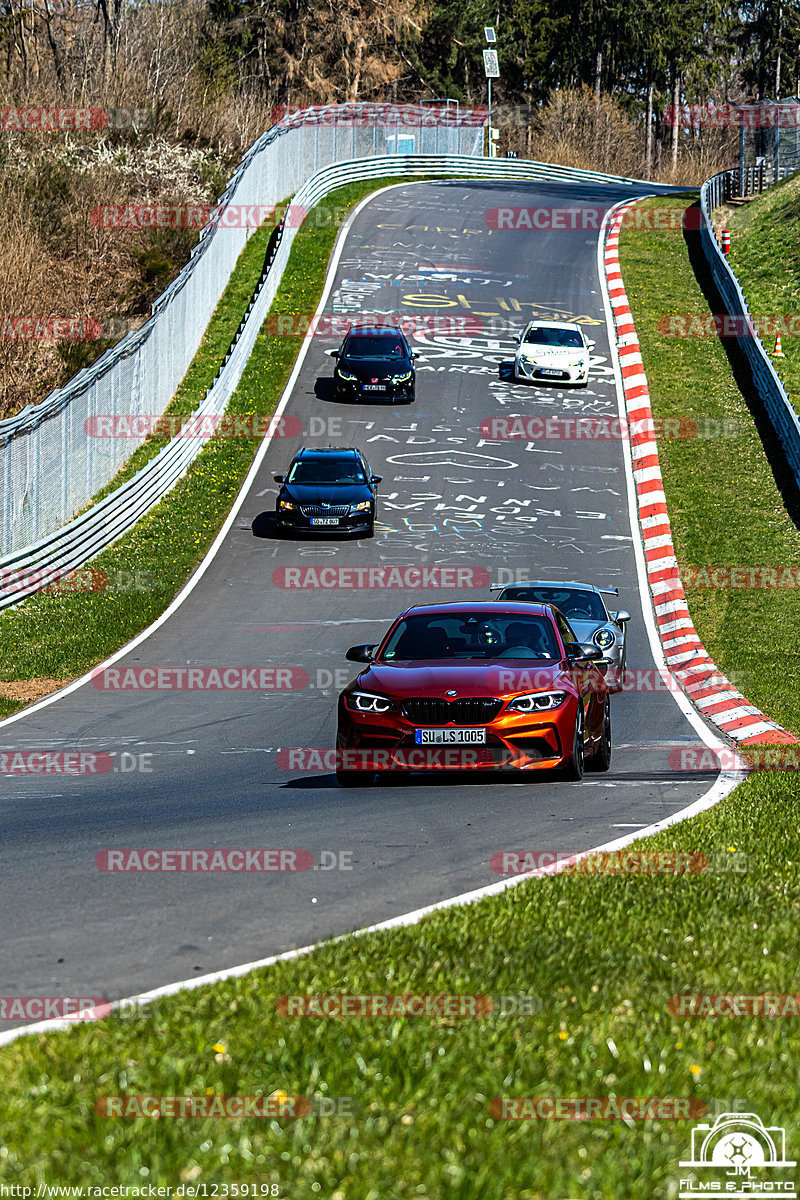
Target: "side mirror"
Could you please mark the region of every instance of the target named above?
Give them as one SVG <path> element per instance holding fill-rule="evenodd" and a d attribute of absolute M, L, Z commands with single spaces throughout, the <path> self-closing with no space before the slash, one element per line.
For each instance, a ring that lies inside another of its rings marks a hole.
<path fill-rule="evenodd" d="M 368 663 L 372 661 L 376 646 L 368 644 L 354 646 L 348 649 L 346 653 L 345 658 L 350 661 L 360 663 Z"/>
<path fill-rule="evenodd" d="M 619 610 L 619 611 L 611 614 L 612 620 L 619 625 L 623 625 L 631 619 L 631 614 L 625 610 Z"/>
<path fill-rule="evenodd" d="M 281 474 L 276 474 L 272 477 L 276 483 L 283 483 L 285 480 L 285 476 Z"/>
<path fill-rule="evenodd" d="M 412 350 L 409 355 L 410 359 L 417 359 L 419 356 L 418 352 Z"/>
<path fill-rule="evenodd" d="M 603 651 L 593 645 L 574 642 L 567 642 L 565 645 L 565 651 L 569 659 L 587 659 L 594 662 L 602 660 L 604 657 Z"/>
<path fill-rule="evenodd" d="M 340 355 L 340 351 L 336 350 L 327 351 L 331 357 L 335 359 L 338 359 Z"/>
<path fill-rule="evenodd" d="M 370 480 L 371 484 L 377 485 L 381 482 L 383 477 L 379 475 L 373 475 Z"/>

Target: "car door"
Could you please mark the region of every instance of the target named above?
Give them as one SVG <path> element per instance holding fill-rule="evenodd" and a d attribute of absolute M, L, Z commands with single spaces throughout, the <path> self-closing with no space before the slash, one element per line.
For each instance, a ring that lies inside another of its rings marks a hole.
<path fill-rule="evenodd" d="M 587 735 L 594 737 L 602 725 L 604 711 L 606 690 L 603 675 L 593 663 L 583 666 L 574 661 L 572 667 L 583 698 L 586 729 Z M 554 609 L 555 618 L 562 641 L 566 642 L 581 643 L 568 621 L 558 609 Z"/>

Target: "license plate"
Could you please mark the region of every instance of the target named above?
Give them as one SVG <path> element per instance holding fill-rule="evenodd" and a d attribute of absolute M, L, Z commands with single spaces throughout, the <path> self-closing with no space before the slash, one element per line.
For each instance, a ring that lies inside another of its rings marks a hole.
<path fill-rule="evenodd" d="M 556 369 L 551 369 L 545 368 L 540 370 L 540 374 L 543 376 L 554 377 L 561 377 L 564 373 L 563 371 Z"/>
<path fill-rule="evenodd" d="M 419 745 L 426 744 L 486 744 L 486 731 L 484 727 L 479 729 L 415 729 L 415 743 Z"/>
<path fill-rule="evenodd" d="M 386 385 L 382 384 L 363 384 L 363 390 L 367 391 L 382 392 L 386 390 Z"/>
<path fill-rule="evenodd" d="M 335 526 L 339 524 L 339 518 L 335 517 L 319 517 L 315 518 L 311 518 L 311 524 L 319 526 Z"/>

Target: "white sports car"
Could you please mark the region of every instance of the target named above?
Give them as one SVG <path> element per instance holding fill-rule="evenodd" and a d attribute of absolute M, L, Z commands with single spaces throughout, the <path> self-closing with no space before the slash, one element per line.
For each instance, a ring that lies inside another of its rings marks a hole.
<path fill-rule="evenodd" d="M 573 322 L 535 321 L 530 322 L 519 336 L 515 353 L 514 380 L 557 382 L 578 387 L 586 387 L 588 382 L 590 355 L 589 343 L 580 326 Z"/>

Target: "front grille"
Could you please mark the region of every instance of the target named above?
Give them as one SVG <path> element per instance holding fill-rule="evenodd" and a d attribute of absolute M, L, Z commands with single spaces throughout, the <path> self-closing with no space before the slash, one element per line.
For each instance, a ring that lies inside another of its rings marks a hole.
<path fill-rule="evenodd" d="M 464 698 L 451 701 L 438 698 L 410 698 L 403 702 L 402 709 L 405 716 L 417 725 L 444 725 L 450 723 L 461 726 L 482 725 L 491 722 L 498 714 L 502 706 L 502 701 L 495 698 Z"/>
<path fill-rule="evenodd" d="M 301 510 L 304 516 L 309 517 L 325 516 L 340 517 L 347 515 L 350 507 L 346 505 L 323 507 L 319 505 L 302 505 Z"/>

